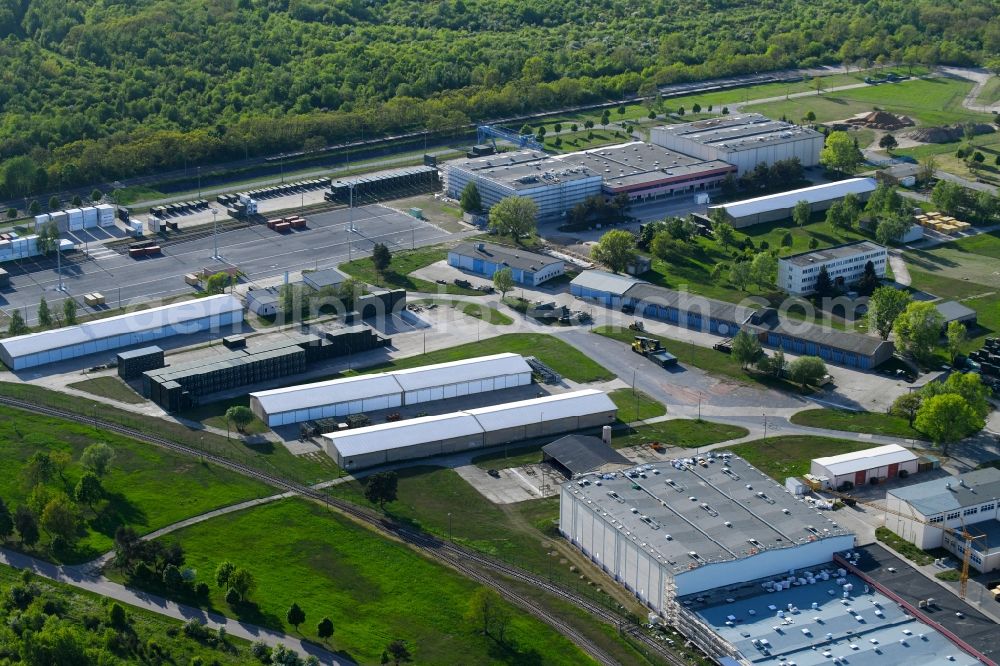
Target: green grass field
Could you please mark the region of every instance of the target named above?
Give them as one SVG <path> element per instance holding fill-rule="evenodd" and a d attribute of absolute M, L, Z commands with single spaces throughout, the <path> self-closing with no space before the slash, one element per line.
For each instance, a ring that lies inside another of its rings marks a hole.
<path fill-rule="evenodd" d="M 450 307 L 472 318 L 479 319 L 485 323 L 500 326 L 505 326 L 513 324 L 513 320 L 510 316 L 487 304 L 483 303 L 471 302 L 443 299 L 424 299 L 415 302 L 419 304 L 427 304 L 431 303 L 441 306 Z"/>
<path fill-rule="evenodd" d="M 447 258 L 447 251 L 441 247 L 432 247 L 398 252 L 394 254 L 389 267 L 382 276 L 378 276 L 370 257 L 360 258 L 340 265 L 340 270 L 354 278 L 366 283 L 388 288 L 397 288 L 426 293 L 445 293 L 461 295 L 482 295 L 482 292 L 457 286 L 453 284 L 441 285 L 411 276 L 412 272 Z"/>
<path fill-rule="evenodd" d="M 544 334 L 528 333 L 510 333 L 441 350 L 431 351 L 426 354 L 409 357 L 361 370 L 362 373 L 381 372 L 415 367 L 507 352 L 536 357 L 567 379 L 582 383 L 605 381 L 615 378 L 612 373 L 579 351 L 555 337 Z"/>
<path fill-rule="evenodd" d="M 85 507 L 86 529 L 74 551 L 62 557 L 67 561 L 85 561 L 110 549 L 115 530 L 120 525 L 127 524 L 144 533 L 212 509 L 273 493 L 270 487 L 215 466 L 86 426 L 3 407 L 0 411 L 0 467 L 6 471 L 0 478 L 0 495 L 10 506 L 25 503 L 31 490 L 24 485 L 18 472 L 35 451 L 63 451 L 69 453 L 74 461 L 64 472 L 65 482 L 57 476 L 47 485 L 53 493 L 61 491 L 70 493 L 84 470 L 77 462 L 84 448 L 95 442 L 105 442 L 115 450 L 116 456 L 109 474 L 102 480 L 107 494 L 106 506 L 95 514 Z M 47 549 L 48 537 L 42 537 L 42 555 L 51 556 Z"/>
<path fill-rule="evenodd" d="M 630 388 L 612 390 L 608 395 L 618 408 L 618 420 L 627 423 L 638 421 L 661 416 L 667 413 L 666 407 L 661 403 L 653 399 L 641 391 L 634 391 Z"/>
<path fill-rule="evenodd" d="M 1000 100 L 1000 77 L 992 76 L 981 90 L 977 102 L 984 105 L 992 105 Z"/>
<path fill-rule="evenodd" d="M 0 593 L 6 600 L 15 586 L 35 589 L 37 600 L 29 612 L 40 621 L 47 619 L 45 614 L 33 615 L 45 607 L 54 611 L 46 622 L 46 628 L 66 628 L 75 632 L 75 641 L 78 646 L 99 651 L 105 647 L 105 631 L 118 633 L 109 623 L 109 599 L 83 591 L 68 585 L 55 582 L 0 564 Z M 212 663 L 227 666 L 245 665 L 253 659 L 249 652 L 249 643 L 240 639 L 227 637 L 225 646 L 202 643 L 187 637 L 180 631 L 182 622 L 129 605 L 123 604 L 129 626 L 123 633 L 134 636 L 137 650 L 116 650 L 114 663 L 149 663 L 146 648 L 158 646 L 157 663 L 172 664 Z M 0 611 L 0 621 L 5 625 L 15 621 L 23 621 L 24 614 L 14 605 L 6 605 Z M 5 642 L 5 649 L 17 651 L 18 639 L 12 632 Z M 56 660 L 48 663 L 70 663 Z M 104 652 L 105 660 L 111 652 Z"/>
<path fill-rule="evenodd" d="M 904 438 L 921 439 L 926 439 L 925 435 L 910 427 L 907 420 L 893 415 L 868 412 L 855 412 L 833 409 L 810 409 L 795 413 L 790 420 L 794 424 L 812 427 L 833 429 L 849 432 L 874 434 Z"/>
<path fill-rule="evenodd" d="M 304 483 L 311 484 L 337 477 L 338 472 L 337 466 L 323 455 L 315 458 L 294 456 L 283 446 L 268 442 L 248 444 L 235 437 L 230 439 L 196 427 L 190 427 L 177 422 L 125 411 L 109 405 L 82 399 L 68 400 L 64 394 L 33 385 L 0 382 L 0 394 L 31 401 L 35 404 L 50 406 L 89 417 L 97 416 L 110 422 L 136 429 L 144 433 L 165 437 L 173 441 L 265 471 Z"/>
<path fill-rule="evenodd" d="M 931 564 L 934 560 L 934 556 L 901 537 L 885 527 L 878 527 L 876 530 L 876 537 L 878 541 L 884 544 L 904 557 L 914 562 L 919 566 L 925 566 Z"/>
<path fill-rule="evenodd" d="M 961 239 L 926 250 L 909 250 L 904 255 L 912 280 L 912 287 L 946 299 L 958 299 L 965 305 L 977 311 L 979 328 L 970 331 L 970 338 L 963 347 L 964 352 L 980 348 L 985 337 L 995 336 L 1000 329 L 1000 279 L 997 267 L 1000 256 L 1000 233 L 993 232 Z"/>
<path fill-rule="evenodd" d="M 109 398 L 116 401 L 129 404 L 140 404 L 144 402 L 143 398 L 129 387 L 126 383 L 117 377 L 107 376 L 88 379 L 68 384 L 68 387 L 83 391 L 97 396 Z"/>
<path fill-rule="evenodd" d="M 893 84 L 885 84 L 827 93 L 819 97 L 806 97 L 748 106 L 745 110 L 760 113 L 772 117 L 786 117 L 792 120 L 800 119 L 809 111 L 815 112 L 818 123 L 845 119 L 859 113 L 872 111 L 874 107 L 909 116 L 922 125 L 940 125 L 973 120 L 990 121 L 990 115 L 969 112 L 960 105 L 974 84 L 970 81 L 938 77 L 927 79 L 915 79 Z"/>
<path fill-rule="evenodd" d="M 810 462 L 813 458 L 837 455 L 872 448 L 872 444 L 823 437 L 803 436 L 778 436 L 746 443 L 735 446 L 729 449 L 735 454 L 740 456 L 769 476 L 783 484 L 786 478 L 792 476 L 801 476 L 809 472 Z"/>
<path fill-rule="evenodd" d="M 331 647 L 359 663 L 377 663 L 384 647 L 393 639 L 405 639 L 416 663 L 569 664 L 590 663 L 587 657 L 554 630 L 521 612 L 513 612 L 509 633 L 511 647 L 502 648 L 480 635 L 464 617 L 468 600 L 476 585 L 453 572 L 425 559 L 403 545 L 384 539 L 346 519 L 302 500 L 285 500 L 189 527 L 167 538 L 184 544 L 187 562 L 212 589 L 211 606 L 220 611 L 235 615 L 212 580 L 214 569 L 223 558 L 249 569 L 256 579 L 255 608 L 245 608 L 238 615 L 243 619 L 288 632 L 296 631 L 285 622 L 286 611 L 294 601 L 305 611 L 306 621 L 298 630 L 304 637 L 318 642 L 315 625 L 325 615 L 332 619 L 335 629 Z M 252 547 L 233 549 L 233 543 L 244 543 Z"/>
<path fill-rule="evenodd" d="M 750 432 L 743 427 L 690 419 L 672 419 L 667 421 L 636 427 L 626 432 L 613 435 L 612 443 L 615 448 L 621 448 L 658 442 L 666 446 L 689 448 L 696 448 L 746 436 Z"/>

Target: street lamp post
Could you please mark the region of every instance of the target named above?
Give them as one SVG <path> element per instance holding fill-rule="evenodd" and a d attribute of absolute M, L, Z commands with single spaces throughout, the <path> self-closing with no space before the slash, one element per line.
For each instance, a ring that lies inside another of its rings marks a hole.
<path fill-rule="evenodd" d="M 218 236 L 217 231 L 217 216 L 218 212 L 216 208 L 212 208 L 213 222 L 213 254 L 212 258 L 219 261 L 220 257 L 218 251 L 218 244 L 217 240 Z"/>
<path fill-rule="evenodd" d="M 198 166 L 196 170 L 197 170 L 198 190 L 198 199 L 201 199 L 202 194 L 201 191 L 200 170 L 200 166 Z"/>

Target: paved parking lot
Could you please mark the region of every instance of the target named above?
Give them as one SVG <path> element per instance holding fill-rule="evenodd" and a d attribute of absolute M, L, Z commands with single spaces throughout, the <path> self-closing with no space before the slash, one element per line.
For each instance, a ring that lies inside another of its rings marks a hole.
<path fill-rule="evenodd" d="M 308 217 L 309 229 L 281 235 L 260 225 L 228 231 L 218 235 L 218 246 L 222 261 L 212 259 L 215 244 L 212 235 L 170 245 L 164 248 L 162 257 L 135 260 L 107 249 L 86 260 L 77 260 L 63 271 L 64 292 L 58 291 L 59 277 L 54 266 L 28 262 L 21 271 L 12 271 L 11 288 L 0 291 L 0 310 L 21 309 L 29 323 L 35 322 L 37 305 L 43 294 L 55 311 L 60 311 L 62 301 L 69 295 L 79 300 L 81 313 L 89 311 L 82 303 L 82 295 L 96 291 L 104 293 L 109 306 L 149 303 L 150 299 L 193 293 L 192 288 L 184 283 L 183 275 L 209 267 L 237 266 L 253 281 L 282 276 L 285 271 L 294 274 L 304 269 L 332 267 L 349 258 L 369 255 L 376 241 L 386 243 L 393 250 L 433 244 L 447 240 L 449 234 L 430 224 L 379 205 L 372 205 L 350 211 L 343 209 Z M 352 215 L 356 232 L 349 233 L 348 228 Z"/>

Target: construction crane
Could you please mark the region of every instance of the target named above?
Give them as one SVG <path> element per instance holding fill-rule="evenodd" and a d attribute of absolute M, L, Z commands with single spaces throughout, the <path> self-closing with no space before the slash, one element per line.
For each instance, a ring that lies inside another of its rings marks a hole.
<path fill-rule="evenodd" d="M 908 515 L 882 506 L 874 502 L 861 500 L 855 497 L 832 490 L 825 489 L 817 492 L 827 493 L 843 500 L 847 503 L 858 503 L 888 514 L 892 514 L 911 521 L 938 529 L 957 538 L 962 538 L 965 542 L 960 579 L 960 598 L 964 600 L 967 592 L 971 554 L 973 550 L 973 544 L 977 539 L 985 538 L 986 534 L 974 535 L 969 533 L 962 518 L 962 529 L 960 530 L 937 523 L 932 523 L 916 517 L 912 514 Z"/>

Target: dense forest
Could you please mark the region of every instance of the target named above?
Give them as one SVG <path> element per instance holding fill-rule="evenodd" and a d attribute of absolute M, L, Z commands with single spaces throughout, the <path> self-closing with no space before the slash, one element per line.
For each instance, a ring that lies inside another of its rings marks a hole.
<path fill-rule="evenodd" d="M 654 91 L 657 84 L 826 63 L 865 64 L 883 60 L 925 64 L 969 64 L 985 62 L 1000 52 L 1000 2 L 993 0 L 509 0 L 0 0 L 0 156 L 4 171 L 0 196 L 26 196 L 79 184 L 226 159 L 323 146 L 356 137 L 423 128 L 442 129 L 474 120 Z"/>

